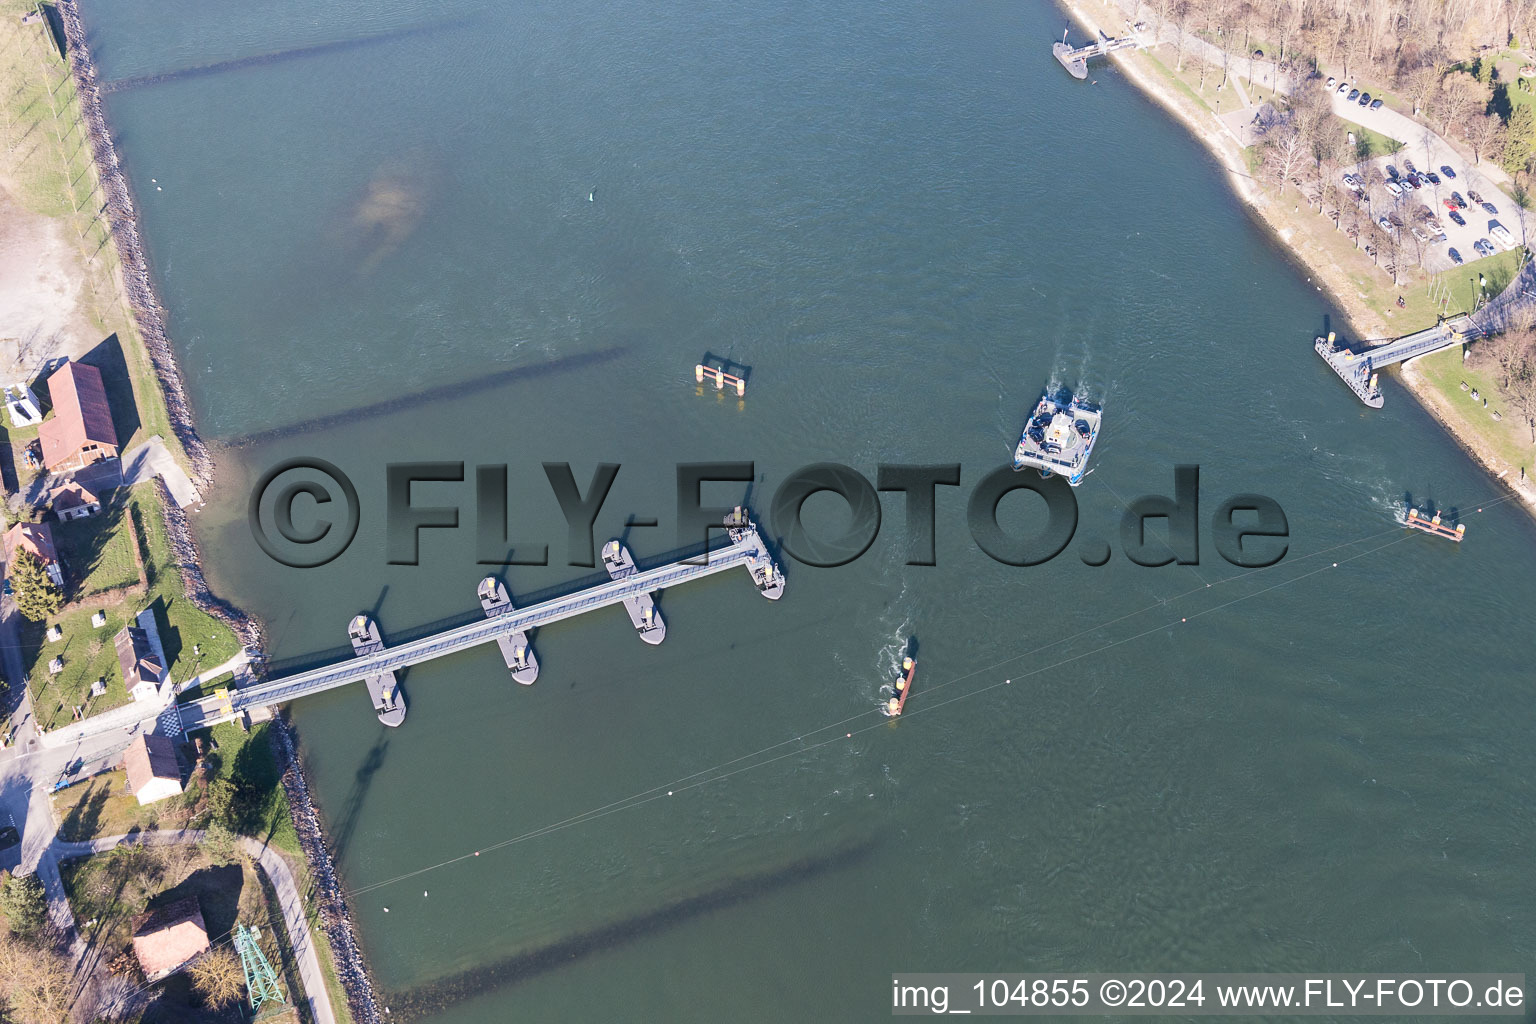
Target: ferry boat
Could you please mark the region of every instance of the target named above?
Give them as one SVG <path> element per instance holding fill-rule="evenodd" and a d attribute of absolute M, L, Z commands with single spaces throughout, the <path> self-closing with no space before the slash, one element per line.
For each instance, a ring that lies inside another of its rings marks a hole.
<path fill-rule="evenodd" d="M 893 692 L 884 709 L 888 717 L 900 717 L 907 699 L 910 693 L 915 676 L 916 666 L 915 658 L 908 656 L 903 659 L 901 669 L 893 686 Z"/>
<path fill-rule="evenodd" d="M 1405 526 L 1458 542 L 1463 539 L 1466 528 L 1465 524 L 1459 524 L 1454 528 L 1442 521 L 1441 513 L 1437 510 L 1432 517 L 1426 517 L 1416 508 L 1410 508 L 1405 521 Z"/>
<path fill-rule="evenodd" d="M 1054 393 L 1047 389 L 1025 426 L 1014 452 L 1013 467 L 1016 472 L 1033 466 L 1044 479 L 1059 474 L 1073 487 L 1077 487 L 1088 473 L 1087 465 L 1100 430 L 1101 412 L 1099 407 L 1075 396 L 1067 388 Z"/>

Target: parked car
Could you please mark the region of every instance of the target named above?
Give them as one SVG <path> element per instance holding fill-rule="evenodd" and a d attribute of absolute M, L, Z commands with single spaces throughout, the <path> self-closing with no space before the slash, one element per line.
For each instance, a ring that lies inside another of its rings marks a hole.
<path fill-rule="evenodd" d="M 1386 189 L 1392 196 L 1399 196 L 1403 194 L 1404 190 L 1396 181 L 1388 180 L 1385 184 Z"/>
<path fill-rule="evenodd" d="M 1333 76 L 1329 76 L 1326 81 L 1326 87 L 1333 88 L 1336 84 L 1336 78 Z"/>
<path fill-rule="evenodd" d="M 1406 173 L 1411 174 L 1417 173 L 1417 169 L 1411 160 L 1405 158 L 1403 161 L 1403 165 Z"/>
<path fill-rule="evenodd" d="M 1409 174 L 1402 180 L 1413 189 L 1417 190 L 1422 187 L 1422 183 L 1416 174 Z"/>
<path fill-rule="evenodd" d="M 1350 87 L 1348 83 L 1340 83 L 1336 91 L 1339 95 L 1343 95 L 1348 92 Z"/>
<path fill-rule="evenodd" d="M 1372 99 L 1369 93 L 1365 93 L 1363 92 L 1357 102 L 1363 107 L 1368 107 Z"/>
<path fill-rule="evenodd" d="M 1370 109 L 1375 110 L 1381 108 L 1384 102 L 1381 98 L 1376 98 L 1370 105 Z"/>
<path fill-rule="evenodd" d="M 1386 216 L 1381 216 L 1377 222 L 1378 226 L 1384 231 L 1390 233 L 1395 229 Z"/>
<path fill-rule="evenodd" d="M 1457 192 L 1452 191 L 1451 197 L 1457 207 L 1462 209 L 1466 209 L 1468 205 L 1465 199 Z"/>
<path fill-rule="evenodd" d="M 1454 213 L 1458 208 L 1454 199 L 1446 198 L 1442 200 L 1443 204 L 1446 208 Z"/>
<path fill-rule="evenodd" d="M 1394 180 L 1400 177 L 1400 174 L 1398 170 L 1394 165 L 1389 164 L 1385 166 L 1384 171 L 1387 177 Z"/>
<path fill-rule="evenodd" d="M 1455 179 L 1456 175 L 1453 169 L 1448 165 L 1442 165 L 1439 171 L 1449 179 Z"/>
<path fill-rule="evenodd" d="M 1479 193 L 1470 189 L 1467 194 L 1473 204 L 1481 204 L 1483 200 Z"/>
<path fill-rule="evenodd" d="M 1355 101 L 1360 94 L 1359 89 L 1351 89 L 1346 99 L 1351 102 Z"/>
<path fill-rule="evenodd" d="M 1491 243 L 1485 238 L 1479 238 L 1474 244 L 1474 250 L 1481 256 L 1489 256 L 1493 255 L 1495 251 Z"/>
<path fill-rule="evenodd" d="M 1458 225 L 1465 226 L 1466 222 L 1464 218 L 1460 213 L 1453 209 L 1448 215 L 1451 220 Z"/>
<path fill-rule="evenodd" d="M 1410 229 L 1413 236 L 1423 242 L 1428 242 L 1430 238 L 1427 232 L 1423 231 L 1420 227 L 1415 226 Z"/>
<path fill-rule="evenodd" d="M 1488 213 L 1495 216 L 1499 213 L 1494 204 L 1485 201 L 1481 203 L 1482 208 Z"/>
<path fill-rule="evenodd" d="M 1447 252 L 1448 257 L 1450 258 L 1454 265 L 1460 265 L 1464 264 L 1464 260 L 1460 253 L 1453 247 L 1448 249 Z"/>
<path fill-rule="evenodd" d="M 1424 172 L 1423 177 L 1433 184 L 1438 186 L 1441 182 L 1441 177 L 1432 171 L 1429 172 Z"/>

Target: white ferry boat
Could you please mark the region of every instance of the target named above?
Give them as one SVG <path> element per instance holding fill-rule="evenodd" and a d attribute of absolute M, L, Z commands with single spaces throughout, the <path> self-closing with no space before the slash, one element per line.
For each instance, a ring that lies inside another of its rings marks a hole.
<path fill-rule="evenodd" d="M 1048 388 L 1025 426 L 1014 452 L 1013 466 L 1016 472 L 1032 466 L 1045 478 L 1058 474 L 1066 478 L 1070 486 L 1078 486 L 1087 474 L 1087 465 L 1100 430 L 1102 412 L 1098 406 L 1076 397 L 1066 388 L 1053 394 Z"/>

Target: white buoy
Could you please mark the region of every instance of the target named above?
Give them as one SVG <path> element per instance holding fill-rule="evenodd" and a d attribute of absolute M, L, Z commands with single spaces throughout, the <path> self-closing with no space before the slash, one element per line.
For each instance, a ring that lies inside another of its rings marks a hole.
<path fill-rule="evenodd" d="M 386 913 L 390 912 L 390 908 L 384 906 L 383 911 Z"/>
<path fill-rule="evenodd" d="M 159 186 L 157 184 L 157 191 L 163 191 L 163 189 Z"/>
<path fill-rule="evenodd" d="M 589 202 L 595 202 L 595 192 L 589 192 Z"/>

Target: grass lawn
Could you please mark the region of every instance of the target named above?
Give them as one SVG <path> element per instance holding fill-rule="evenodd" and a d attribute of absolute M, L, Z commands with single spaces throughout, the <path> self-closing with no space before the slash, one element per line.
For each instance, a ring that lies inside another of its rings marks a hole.
<path fill-rule="evenodd" d="M 1498 388 L 1495 371 L 1462 363 L 1460 346 L 1416 360 L 1414 365 L 1452 409 L 1462 413 L 1461 422 L 1477 440 L 1479 445 L 1496 454 L 1511 466 L 1524 467 L 1529 475 L 1536 460 L 1536 447 L 1530 443 L 1530 431 L 1517 414 L 1509 408 Z M 1475 402 L 1470 396 L 1471 389 L 1478 391 L 1482 398 Z M 1491 414 L 1496 411 L 1503 414 L 1502 421 L 1495 421 Z M 1470 390 L 1463 391 L 1460 386 L 1464 381 Z M 1481 399 L 1487 400 L 1489 404 L 1484 408 Z"/>
<path fill-rule="evenodd" d="M 60 837 L 70 842 L 128 833 L 134 829 L 206 827 L 208 823 L 203 800 L 207 785 L 221 778 L 241 779 L 251 792 L 251 835 L 286 853 L 302 858 L 286 795 L 280 783 L 281 774 L 271 751 L 267 722 L 256 725 L 248 735 L 233 723 L 224 723 L 197 733 L 211 750 L 207 757 L 212 774 L 206 785 L 198 772 L 192 774 L 184 794 L 142 807 L 126 790 L 124 773 L 119 770 L 99 775 L 52 795 L 53 809 L 60 824 Z"/>
<path fill-rule="evenodd" d="M 281 773 L 272 751 L 268 731 L 271 727 L 269 723 L 256 724 L 248 734 L 233 722 L 220 724 L 194 734 L 205 738 L 214 748 L 208 759 L 214 768 L 214 778 L 238 777 L 251 787 L 253 808 L 252 836 L 296 857 L 302 856 L 286 793 L 281 786 Z"/>
<path fill-rule="evenodd" d="M 69 575 L 74 596 L 84 597 L 137 584 L 140 580 L 136 550 L 139 546 L 134 535 L 131 516 L 126 515 L 127 502 L 120 491 L 111 493 L 104 499 L 101 513 L 82 519 L 52 523 L 51 528 L 56 547 Z"/>
<path fill-rule="evenodd" d="M 1379 156 L 1392 153 L 1401 148 L 1401 143 L 1348 120 L 1340 119 L 1347 130 L 1356 134 L 1356 154 L 1359 161 L 1366 161 Z"/>
<path fill-rule="evenodd" d="M 1524 254 L 1522 249 L 1498 252 L 1493 256 L 1473 261 L 1461 267 L 1454 267 L 1435 276 L 1442 286 L 1449 289 L 1450 295 L 1445 307 L 1450 314 L 1471 311 L 1477 298 L 1479 274 L 1487 280 L 1487 297 L 1497 296 L 1518 274 Z"/>
<path fill-rule="evenodd" d="M 146 594 L 103 609 L 107 618 L 103 627 L 90 626 L 95 609 L 69 606 L 45 622 L 22 621 L 23 662 L 28 664 L 34 712 L 41 727 L 51 729 L 70 722 L 75 705 L 83 706 L 87 715 L 99 713 L 128 701 L 112 639 L 145 608 L 153 609 L 172 678 L 180 680 L 194 676 L 202 667 L 220 664 L 238 651 L 238 642 L 229 628 L 185 599 L 153 484 L 135 486 L 125 501 L 119 489 L 113 506 L 92 519 L 57 526 L 70 529 L 69 538 L 82 546 L 61 554 L 72 573 L 78 572 L 76 560 L 87 563 L 87 586 L 125 575 L 123 566 L 131 562 L 132 549 L 121 545 L 139 543 L 149 585 Z M 63 628 L 62 640 L 52 644 L 45 641 L 47 626 L 54 624 Z M 91 699 L 89 688 L 97 678 L 106 680 L 106 694 Z M 63 658 L 64 670 L 50 678 L 47 665 L 54 656 Z"/>

